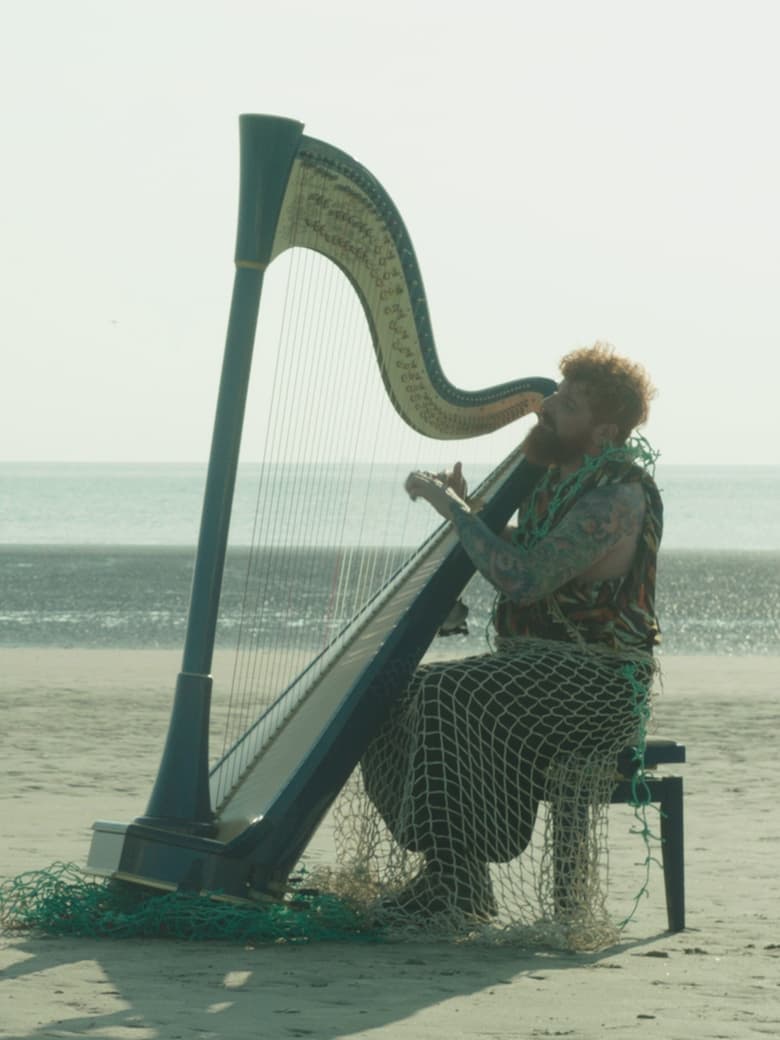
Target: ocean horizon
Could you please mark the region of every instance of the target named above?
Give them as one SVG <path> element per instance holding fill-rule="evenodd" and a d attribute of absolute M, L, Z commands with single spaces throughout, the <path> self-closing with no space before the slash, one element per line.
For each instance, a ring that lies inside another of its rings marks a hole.
<path fill-rule="evenodd" d="M 0 545 L 146 545 L 195 546 L 197 542 L 206 471 L 206 463 L 114 463 L 0 462 Z M 675 466 L 658 463 L 655 477 L 665 502 L 663 549 L 780 551 L 780 466 Z M 248 545 L 258 496 L 259 463 L 242 463 L 233 504 L 231 540 L 235 545 Z M 310 466 L 279 464 L 270 467 L 275 479 L 264 489 L 265 496 L 277 500 L 280 514 L 288 507 L 290 490 Z M 361 478 L 397 492 L 399 501 L 404 498 L 402 485 L 405 475 L 420 463 L 403 463 L 364 465 Z M 418 544 L 418 533 L 411 527 L 403 544 Z M 488 469 L 484 466 L 469 477 L 482 477 Z"/>
<path fill-rule="evenodd" d="M 200 464 L 0 463 L 0 646 L 177 648 L 183 645 L 206 467 Z M 780 467 L 658 467 L 656 476 L 665 501 L 665 535 L 659 560 L 657 605 L 663 633 L 663 654 L 780 654 Z M 298 641 L 306 630 L 321 628 L 332 594 L 330 571 L 333 553 L 326 506 L 318 510 L 318 524 L 305 527 L 307 542 L 280 554 L 285 541 L 285 514 L 296 507 L 289 488 L 300 483 L 301 473 L 279 466 L 265 490 L 278 507 L 280 533 L 269 535 L 263 551 L 275 556 L 267 607 L 258 623 L 258 641 Z M 257 496 L 257 466 L 243 465 L 234 503 L 231 545 L 226 563 L 217 644 L 229 648 L 240 626 L 249 539 Z M 440 647 L 456 654 L 483 652 L 492 599 L 490 587 L 478 578 L 465 591 L 470 610 L 469 634 L 440 641 Z M 372 474 L 402 501 L 404 465 L 373 467 Z M 431 520 L 426 510 L 413 509 L 401 545 L 417 545 L 426 531 L 414 525 Z M 369 511 L 359 526 L 378 527 L 378 518 Z M 364 542 L 356 552 L 358 570 L 369 551 Z M 327 484 L 329 473 L 316 475 Z"/>

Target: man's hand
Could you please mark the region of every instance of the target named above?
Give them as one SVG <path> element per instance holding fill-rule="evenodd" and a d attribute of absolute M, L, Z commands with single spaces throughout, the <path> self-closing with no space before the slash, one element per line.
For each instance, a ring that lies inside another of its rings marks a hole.
<path fill-rule="evenodd" d="M 452 471 L 443 471 L 436 474 L 436 478 L 447 488 L 452 489 L 459 498 L 465 501 L 467 497 L 468 487 L 462 469 L 462 463 L 459 461 L 455 463 Z"/>
<path fill-rule="evenodd" d="M 453 506 L 459 506 L 468 512 L 468 507 L 462 500 L 459 495 L 438 476 L 430 473 L 417 471 L 409 474 L 404 486 L 407 493 L 413 501 L 419 498 L 425 499 L 444 519 L 451 520 Z"/>

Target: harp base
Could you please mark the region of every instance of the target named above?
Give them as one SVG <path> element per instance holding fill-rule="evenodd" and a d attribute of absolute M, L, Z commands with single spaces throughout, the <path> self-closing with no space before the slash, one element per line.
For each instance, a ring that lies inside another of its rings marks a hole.
<path fill-rule="evenodd" d="M 221 842 L 132 823 L 126 824 L 108 821 L 98 821 L 93 824 L 93 835 L 86 869 L 90 873 L 156 889 L 203 894 L 222 899 L 256 902 L 280 897 L 285 890 L 287 875 L 277 869 L 271 870 L 247 858 L 235 858 L 226 854 L 226 845 Z"/>

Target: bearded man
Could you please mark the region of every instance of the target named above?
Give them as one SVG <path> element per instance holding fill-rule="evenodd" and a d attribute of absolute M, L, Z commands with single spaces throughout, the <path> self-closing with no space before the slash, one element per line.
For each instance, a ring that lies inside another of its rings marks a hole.
<path fill-rule="evenodd" d="M 416 879 L 384 899 L 383 909 L 404 915 L 458 914 L 486 921 L 498 911 L 487 864 L 509 862 L 521 854 L 531 840 L 540 799 L 549 798 L 550 778 L 559 762 L 613 762 L 618 750 L 636 739 L 645 715 L 659 629 L 654 609 L 655 564 L 662 530 L 662 503 L 651 474 L 640 464 L 654 461 L 643 442 L 628 437 L 646 419 L 653 390 L 644 369 L 601 344 L 565 355 L 560 364 L 562 379 L 556 393 L 543 402 L 536 425 L 522 445 L 527 460 L 548 467 L 528 499 L 519 505 L 518 523 L 496 536 L 467 505 L 460 464 L 449 474 L 412 473 L 405 486 L 412 499 L 423 499 L 452 524 L 476 568 L 496 589 L 494 652 L 421 667 L 361 762 L 365 790 L 398 844 L 424 864 Z"/>

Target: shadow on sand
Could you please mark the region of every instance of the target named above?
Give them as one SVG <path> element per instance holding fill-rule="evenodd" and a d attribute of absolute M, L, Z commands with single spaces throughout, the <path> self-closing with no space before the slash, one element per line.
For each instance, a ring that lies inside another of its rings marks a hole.
<path fill-rule="evenodd" d="M 23 1005 L 26 1031 L 12 1034 L 16 1040 L 37 1040 L 44 1037 L 133 1037 L 137 1040 L 189 1038 L 310 1037 L 326 1040 L 360 1035 L 402 1021 L 427 1008 L 455 998 L 485 995 L 485 1016 L 490 1014 L 491 991 L 500 986 L 539 986 L 552 973 L 599 966 L 618 967 L 615 958 L 656 942 L 664 933 L 590 954 L 530 952 L 511 947 L 421 943 L 332 943 L 236 947 L 219 943 L 190 943 L 162 940 L 104 940 L 18 936 L 6 943 L 6 961 L 17 958 L 2 974 L 2 986 L 20 1026 L 19 1011 Z"/>

